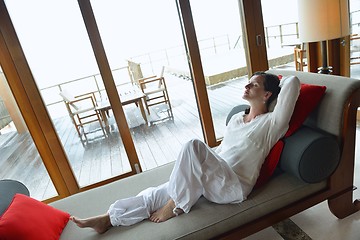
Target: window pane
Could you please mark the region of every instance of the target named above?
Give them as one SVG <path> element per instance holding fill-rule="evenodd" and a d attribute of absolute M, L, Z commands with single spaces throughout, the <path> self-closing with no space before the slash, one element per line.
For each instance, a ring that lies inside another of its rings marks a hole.
<path fill-rule="evenodd" d="M 350 76 L 354 78 L 359 78 L 360 76 L 360 70 L 359 66 L 360 62 L 360 0 L 351 0 L 350 2 L 349 0 L 350 22 L 350 32 L 351 36 L 350 45 Z"/>
<path fill-rule="evenodd" d="M 300 42 L 298 38 L 298 26 L 297 28 L 298 19 L 297 0 L 261 0 L 261 3 L 263 16 L 265 31 L 265 38 L 267 50 L 267 55 L 269 63 L 269 67 L 272 68 L 282 66 L 295 71 L 294 52 L 295 47 L 303 49 L 305 48 Z M 281 9 L 281 14 L 278 14 L 279 9 Z"/>
<path fill-rule="evenodd" d="M 118 132 L 108 135 L 105 130 L 101 127 L 102 119 L 94 109 L 92 99 L 99 104 L 104 98 L 103 92 L 104 87 L 83 20 L 77 1 L 68 0 L 60 1 L 48 1 L 44 0 L 24 1 L 15 0 L 6 2 L 10 15 L 32 72 L 57 132 L 65 150 L 74 173 L 81 187 L 130 171 L 130 165 L 121 139 Z M 84 96 L 76 98 L 74 97 L 88 93 L 94 93 L 94 96 L 88 97 L 83 100 Z M 63 90 L 63 97 L 59 94 Z M 75 128 L 75 123 L 79 126 Z"/>
<path fill-rule="evenodd" d="M 203 138 L 192 82 L 185 73 L 189 72 L 183 39 L 177 11 L 175 1 L 161 0 L 150 1 L 146 0 L 121 1 L 115 0 L 104 1 L 98 0 L 92 0 L 91 2 L 96 20 L 105 49 L 115 80 L 120 97 L 131 96 L 131 92 L 140 90 L 139 77 L 160 76 L 164 67 L 163 74 L 170 103 L 162 103 L 150 106 L 150 104 L 164 101 L 162 97 L 157 101 L 148 102 L 149 112 L 145 111 L 147 123 L 141 113 L 141 109 L 133 103 L 123 103 L 124 110 L 143 171 L 148 170 L 175 160 L 183 144 L 193 138 Z M 145 94 L 156 91 L 160 82 L 155 82 L 154 87 L 149 83 L 144 90 Z M 163 95 L 158 93 L 146 95 L 143 100 Z M 110 112 L 110 125 L 114 122 L 111 110 Z M 117 128 L 113 127 L 110 132 L 118 132 Z M 165 86 L 161 84 L 161 88 L 165 90 Z"/>
<path fill-rule="evenodd" d="M 225 126 L 226 117 L 232 108 L 239 104 L 246 103 L 242 98 L 244 89 L 244 85 L 247 81 L 247 71 L 243 41 L 238 2 L 237 0 L 215 1 L 216 0 L 205 1 L 194 0 L 190 1 L 201 57 L 208 93 L 216 137 L 219 138 L 223 137 Z"/>
<path fill-rule="evenodd" d="M 31 136 L 24 121 L 9 87 L 6 79 L 1 69 L 0 70 L 0 150 L 1 154 L 0 163 L 0 179 L 12 179 L 22 182 L 28 189 L 30 193 L 30 196 L 41 201 L 58 195 L 47 172 Z"/>

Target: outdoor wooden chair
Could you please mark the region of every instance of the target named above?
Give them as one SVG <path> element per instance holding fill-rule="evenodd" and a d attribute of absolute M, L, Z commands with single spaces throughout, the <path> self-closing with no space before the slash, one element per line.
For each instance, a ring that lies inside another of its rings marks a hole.
<path fill-rule="evenodd" d="M 307 50 L 296 47 L 294 49 L 294 58 L 296 71 L 303 71 L 305 65 L 306 66 L 307 66 L 306 55 L 306 51 Z"/>
<path fill-rule="evenodd" d="M 164 76 L 165 67 L 163 66 L 159 75 L 150 76 L 148 77 L 144 77 L 139 63 L 128 60 L 128 65 L 129 75 L 132 83 L 137 85 L 146 96 L 145 106 L 149 115 L 150 113 L 149 107 L 156 105 L 162 104 L 166 104 L 168 107 L 167 111 L 168 111 L 170 117 L 173 117 L 172 109 Z"/>
<path fill-rule="evenodd" d="M 86 134 L 99 130 L 103 131 L 103 133 L 106 138 L 106 134 L 104 128 L 102 119 L 100 114 L 97 108 L 96 98 L 94 93 L 84 94 L 85 95 L 74 96 L 66 90 L 62 90 L 60 94 L 64 101 L 69 115 L 75 127 L 80 139 L 82 139 L 82 135 L 84 135 L 86 141 L 87 137 Z M 84 125 L 93 123 L 95 122 L 99 122 L 100 128 L 95 129 L 92 131 L 85 132 Z"/>
<path fill-rule="evenodd" d="M 360 64 L 359 44 L 360 36 L 357 34 L 351 34 L 350 37 L 350 65 L 353 65 Z"/>

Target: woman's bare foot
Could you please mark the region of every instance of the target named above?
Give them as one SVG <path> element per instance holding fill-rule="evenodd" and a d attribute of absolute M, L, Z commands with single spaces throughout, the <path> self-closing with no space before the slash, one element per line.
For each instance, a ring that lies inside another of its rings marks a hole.
<path fill-rule="evenodd" d="M 163 207 L 151 214 L 150 218 L 148 219 L 151 221 L 157 223 L 163 222 L 171 218 L 176 216 L 177 215 L 173 213 L 173 209 L 175 208 L 175 204 L 173 200 L 171 198 Z M 178 215 L 183 213 L 184 212 L 180 209 L 177 209 L 177 211 Z"/>
<path fill-rule="evenodd" d="M 83 219 L 79 219 L 73 216 L 70 217 L 70 220 L 74 222 L 78 227 L 83 228 L 89 227 L 94 229 L 94 230 L 100 234 L 105 233 L 108 229 L 112 227 L 110 220 L 110 218 L 108 214 L 103 214 L 105 215 L 101 215 L 89 218 Z"/>

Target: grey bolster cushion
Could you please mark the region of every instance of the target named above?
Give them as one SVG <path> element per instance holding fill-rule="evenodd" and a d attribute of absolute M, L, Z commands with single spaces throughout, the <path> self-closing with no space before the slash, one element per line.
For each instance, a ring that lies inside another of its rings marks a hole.
<path fill-rule="evenodd" d="M 295 176 L 306 183 L 316 183 L 324 180 L 330 176 L 334 172 L 338 165 L 340 160 L 340 150 L 339 145 L 335 137 L 329 134 L 303 126 L 291 136 L 284 139 L 285 144 L 281 156 L 278 167 L 280 167 L 282 170 Z"/>
<path fill-rule="evenodd" d="M 228 123 L 232 117 L 234 115 L 240 112 L 245 111 L 248 107 L 249 109 L 249 105 L 245 104 L 240 104 L 242 105 L 238 105 L 234 107 L 233 108 L 229 113 L 227 116 L 226 120 L 225 124 L 226 123 L 227 126 L 228 124 Z"/>
<path fill-rule="evenodd" d="M 329 177 L 334 172 L 340 161 L 340 150 L 339 145 L 335 137 L 325 132 L 307 127 L 304 125 L 291 136 L 283 139 L 285 144 L 279 161 L 278 168 L 290 174 L 307 183 L 317 183 L 322 181 Z M 226 125 L 227 125 L 233 115 L 244 110 L 250 106 L 243 104 L 234 107 L 227 116 Z"/>
<path fill-rule="evenodd" d="M 6 211 L 13 198 L 16 193 L 20 193 L 28 196 L 30 195 L 29 191 L 26 186 L 22 183 L 16 180 L 5 179 L 1 179 L 3 180 L 0 180 L 0 216 Z"/>

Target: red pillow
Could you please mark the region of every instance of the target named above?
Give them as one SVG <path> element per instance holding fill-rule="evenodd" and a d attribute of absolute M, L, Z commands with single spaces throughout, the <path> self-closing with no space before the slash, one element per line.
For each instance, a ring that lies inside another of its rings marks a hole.
<path fill-rule="evenodd" d="M 319 103 L 325 93 L 326 87 L 322 86 L 306 84 L 301 83 L 301 87 L 299 96 L 295 106 L 293 114 L 289 123 L 289 128 L 286 133 L 284 137 L 291 136 L 301 126 L 308 116 L 315 108 Z M 279 140 L 273 147 L 269 153 L 262 166 L 260 172 L 259 176 L 256 183 L 254 187 L 257 188 L 265 184 L 270 178 L 274 172 L 277 165 L 280 159 L 281 153 L 284 145 L 283 141 Z"/>
<path fill-rule="evenodd" d="M 270 178 L 273 174 L 280 159 L 281 154 L 284 146 L 284 142 L 280 139 L 273 147 L 270 151 L 263 164 L 260 171 L 259 176 L 255 185 L 254 188 L 257 188 L 263 186 Z"/>
<path fill-rule="evenodd" d="M 0 218 L 0 239 L 17 240 L 19 239 L 24 240 L 34 240 L 32 239 L 40 240 L 59 239 L 61 234 L 69 219 L 70 215 L 53 207 L 41 202 L 22 194 L 15 194 L 14 198 L 6 211 Z"/>
<path fill-rule="evenodd" d="M 311 112 L 313 111 L 320 101 L 326 90 L 326 86 L 322 86 L 306 84 L 301 84 L 300 94 L 296 103 L 293 114 L 289 123 L 289 128 L 285 135 L 287 137 L 293 134 L 303 123 Z"/>

